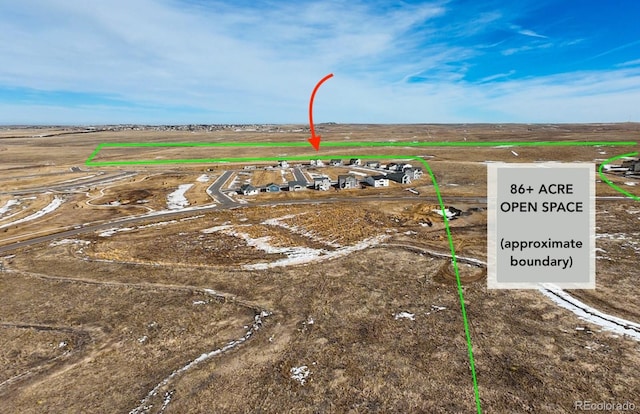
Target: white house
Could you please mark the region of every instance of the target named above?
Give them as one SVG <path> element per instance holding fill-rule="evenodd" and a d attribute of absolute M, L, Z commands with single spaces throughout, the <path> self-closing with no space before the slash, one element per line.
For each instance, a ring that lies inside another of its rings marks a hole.
<path fill-rule="evenodd" d="M 329 178 L 327 177 L 318 177 L 314 178 L 314 189 L 318 190 L 325 191 L 329 190 L 331 187 L 331 182 Z"/>
<path fill-rule="evenodd" d="M 303 181 L 289 181 L 288 183 L 288 187 L 289 191 L 298 191 L 305 190 L 307 187 L 307 183 Z"/>
<path fill-rule="evenodd" d="M 259 193 L 259 189 L 249 184 L 245 184 L 240 187 L 240 193 L 246 196 L 249 195 L 256 195 Z"/>
<path fill-rule="evenodd" d="M 338 178 L 338 188 L 341 189 L 348 189 L 357 188 L 358 184 L 358 182 L 354 175 L 348 174 L 350 175 L 339 175 Z"/>
<path fill-rule="evenodd" d="M 374 176 L 368 176 L 365 178 L 365 182 L 370 185 L 374 187 L 388 187 L 389 185 L 389 179 L 384 175 L 378 175 Z"/>

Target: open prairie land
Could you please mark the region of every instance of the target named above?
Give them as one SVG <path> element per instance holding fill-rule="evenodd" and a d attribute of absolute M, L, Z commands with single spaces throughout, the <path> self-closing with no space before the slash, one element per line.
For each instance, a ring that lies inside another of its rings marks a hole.
<path fill-rule="evenodd" d="M 640 315 L 638 276 L 640 252 L 640 203 L 596 179 L 597 290 L 490 290 L 486 288 L 487 212 L 487 162 L 588 162 L 597 164 L 617 155 L 638 151 L 638 146 L 605 145 L 614 141 L 638 141 L 640 124 L 569 125 L 318 125 L 324 141 L 395 143 L 393 147 L 272 147 L 190 147 L 102 148 L 94 162 L 255 157 L 309 157 L 283 166 L 274 161 L 129 165 L 92 167 L 84 164 L 101 142 L 305 142 L 309 131 L 298 125 L 155 127 L 0 127 L 0 412 L 39 413 L 91 412 L 96 413 L 347 413 L 464 413 L 477 411 L 472 370 L 474 366 L 481 409 L 487 413 L 573 413 L 575 401 L 633 403 L 640 410 Z M 384 164 L 412 163 L 411 170 L 423 166 L 412 157 L 427 161 L 430 170 L 404 184 L 392 181 L 381 189 L 363 184 L 364 176 L 379 174 L 385 169 L 363 165 L 378 155 Z M 289 182 L 326 176 L 335 187 L 343 175 L 352 175 L 359 184 L 350 189 L 288 191 Z M 512 142 L 563 141 L 602 141 L 600 146 L 520 147 Z M 606 178 L 630 193 L 640 195 L 640 179 L 609 171 Z M 411 147 L 412 142 L 496 142 L 482 147 Z M 361 165 L 310 166 L 317 157 L 363 160 Z M 473 366 L 468 349 L 460 295 L 464 300 L 473 353 Z M 279 191 L 242 194 L 242 189 L 260 189 L 273 182 Z M 461 289 L 451 259 L 454 248 Z"/>

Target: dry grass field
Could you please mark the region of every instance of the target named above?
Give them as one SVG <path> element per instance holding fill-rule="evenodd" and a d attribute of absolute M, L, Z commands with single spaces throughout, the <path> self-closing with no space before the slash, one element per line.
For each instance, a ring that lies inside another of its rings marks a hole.
<path fill-rule="evenodd" d="M 312 190 L 232 197 L 233 203 L 208 194 L 207 189 L 232 170 L 222 189 L 248 181 L 257 186 L 294 178 L 292 170 L 243 170 L 243 165 L 201 164 L 106 167 L 86 167 L 83 162 L 101 142 L 139 142 L 294 141 L 306 139 L 306 129 L 292 124 L 178 131 L 148 128 L 89 131 L 65 127 L 0 129 L 0 363 L 0 412 L 15 413 L 221 413 L 467 413 L 476 411 L 467 344 L 449 243 L 431 179 L 426 175 L 410 185 L 323 192 Z M 462 210 L 462 216 L 449 222 L 467 313 L 482 410 L 487 413 L 573 413 L 575 400 L 633 402 L 640 410 L 640 342 L 602 329 L 577 317 L 536 290 L 499 291 L 486 289 L 486 162 L 582 161 L 596 163 L 638 147 L 496 147 L 473 148 L 321 148 L 322 155 L 389 155 L 426 157 L 446 205 Z M 640 203 L 629 198 L 597 200 L 597 289 L 567 292 L 597 310 L 638 323 L 640 319 L 637 278 L 640 253 Z M 638 124 L 595 125 L 319 125 L 318 131 L 327 141 L 591 141 L 638 140 Z M 203 153 L 186 148 L 154 148 L 150 151 L 106 149 L 95 160 L 204 158 Z M 224 149 L 235 157 L 317 155 L 309 148 Z M 628 191 L 639 193 L 640 180 L 611 174 L 607 177 Z M 621 195 L 604 183 L 596 183 L 597 196 Z M 346 167 L 313 170 L 334 178 L 350 170 Z"/>

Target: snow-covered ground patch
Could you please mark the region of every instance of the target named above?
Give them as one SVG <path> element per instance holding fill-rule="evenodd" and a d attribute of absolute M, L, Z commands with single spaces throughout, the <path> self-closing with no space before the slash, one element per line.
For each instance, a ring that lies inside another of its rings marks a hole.
<path fill-rule="evenodd" d="M 456 216 L 457 215 L 448 208 L 447 209 L 446 207 L 445 212 L 447 219 L 450 219 Z M 443 216 L 443 212 L 442 209 L 433 209 L 432 211 L 440 215 L 441 216 Z"/>
<path fill-rule="evenodd" d="M 198 182 L 205 183 L 209 181 L 210 179 L 210 177 L 206 174 L 202 174 L 195 180 Z"/>
<path fill-rule="evenodd" d="M 60 240 L 54 241 L 49 244 L 50 247 L 54 247 L 63 245 L 76 244 L 84 244 L 82 245 L 90 244 L 90 241 L 85 240 L 69 239 L 62 239 Z"/>
<path fill-rule="evenodd" d="M 516 152 L 512 150 L 511 149 L 511 153 L 515 156 L 516 156 L 520 155 Z"/>
<path fill-rule="evenodd" d="M 307 380 L 307 379 L 311 372 L 308 367 L 309 366 L 303 365 L 298 367 L 293 367 L 290 369 L 291 379 L 292 379 L 298 382 L 302 385 L 304 385 Z"/>
<path fill-rule="evenodd" d="M 310 263 L 319 260 L 329 260 L 348 255 L 354 252 L 362 250 L 380 243 L 388 236 L 378 236 L 366 239 L 354 245 L 350 246 L 342 247 L 333 251 L 327 251 L 323 249 L 316 249 L 300 247 L 284 248 L 273 247 L 268 244 L 268 240 L 262 240 L 255 246 L 261 248 L 281 250 L 275 252 L 284 254 L 288 257 L 271 263 L 261 263 L 243 266 L 245 269 L 252 270 L 266 269 L 276 267 L 304 264 Z"/>
<path fill-rule="evenodd" d="M 228 224 L 224 224 L 222 225 L 221 225 L 201 230 L 202 233 L 209 234 L 226 230 L 232 228 L 233 226 Z"/>
<path fill-rule="evenodd" d="M 368 174 L 360 172 L 354 171 L 349 171 L 348 174 L 351 174 L 361 176 L 367 176 Z"/>
<path fill-rule="evenodd" d="M 446 308 L 446 307 L 435 305 L 431 305 L 431 311 L 426 313 L 427 315 L 431 315 L 429 314 L 439 312 L 447 309 Z"/>
<path fill-rule="evenodd" d="M 635 186 L 639 183 L 635 182 L 624 182 L 625 185 L 630 186 Z"/>
<path fill-rule="evenodd" d="M 412 321 L 415 321 L 415 314 L 403 311 L 395 314 L 394 313 L 394 318 L 395 320 L 404 319 L 408 319 Z"/>
<path fill-rule="evenodd" d="M 328 260 L 345 256 L 354 252 L 359 251 L 380 243 L 388 237 L 387 235 L 377 236 L 363 240 L 354 245 L 348 246 L 340 246 L 336 250 L 330 251 L 323 249 L 295 246 L 284 247 L 278 246 L 274 246 L 270 244 L 271 236 L 266 236 L 255 238 L 246 233 L 235 230 L 233 225 L 224 224 L 200 231 L 207 234 L 219 232 L 231 236 L 243 239 L 247 245 L 270 254 L 282 254 L 287 257 L 270 263 L 261 263 L 244 265 L 243 268 L 249 270 L 262 270 L 270 268 L 311 263 L 318 260 Z M 270 223 L 275 226 L 275 221 Z M 237 226 L 242 227 L 247 225 Z"/>
<path fill-rule="evenodd" d="M 49 204 L 42 209 L 28 216 L 18 220 L 1 225 L 0 224 L 0 228 L 8 227 L 37 219 L 42 217 L 54 211 L 61 206 L 64 200 L 56 196 Z"/>
<path fill-rule="evenodd" d="M 309 238 L 311 240 L 322 243 L 329 246 L 336 248 L 342 247 L 343 246 L 332 241 L 328 241 L 318 236 L 317 234 L 296 226 L 292 226 L 282 221 L 292 218 L 296 217 L 298 215 L 292 214 L 293 215 L 288 215 L 263 221 L 262 224 L 284 228 L 293 233 L 299 235 Z M 300 214 L 306 214 L 305 212 Z"/>
<path fill-rule="evenodd" d="M 12 206 L 15 206 L 20 204 L 20 201 L 15 199 L 10 199 L 12 200 L 8 200 L 4 205 L 0 207 L 0 217 L 6 213 L 10 210 Z"/>
<path fill-rule="evenodd" d="M 538 290 L 544 295 L 558 305 L 572 312 L 581 319 L 593 324 L 599 326 L 604 330 L 618 334 L 627 336 L 637 341 L 640 341 L 640 324 L 610 315 L 603 313 L 573 297 L 558 287 L 551 285 L 544 285 Z"/>
<path fill-rule="evenodd" d="M 100 233 L 99 234 L 100 237 L 110 237 L 119 232 L 131 231 L 135 229 L 136 228 L 129 227 L 126 227 L 122 228 L 114 228 L 106 230 Z"/>
<path fill-rule="evenodd" d="M 182 209 L 189 206 L 189 203 L 185 196 L 186 191 L 188 191 L 194 184 L 180 184 L 178 189 L 167 195 L 167 205 L 169 210 L 173 210 Z"/>

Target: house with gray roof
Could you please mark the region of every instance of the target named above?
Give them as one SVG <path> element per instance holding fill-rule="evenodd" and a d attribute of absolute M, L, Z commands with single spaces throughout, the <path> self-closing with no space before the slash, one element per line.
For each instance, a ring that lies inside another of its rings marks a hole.
<path fill-rule="evenodd" d="M 315 191 L 316 190 L 326 191 L 330 189 L 331 187 L 331 182 L 329 178 L 327 177 L 315 177 L 313 183 Z"/>
<path fill-rule="evenodd" d="M 348 175 L 339 175 L 338 178 L 338 188 L 341 189 L 348 189 L 357 188 L 358 186 L 358 181 L 355 177 L 354 175 L 350 174 Z"/>
<path fill-rule="evenodd" d="M 411 183 L 412 179 L 410 175 L 406 172 L 394 172 L 396 173 L 391 173 L 387 174 L 387 178 L 390 180 L 403 184 L 407 184 Z"/>
<path fill-rule="evenodd" d="M 255 187 L 250 184 L 245 184 L 241 186 L 239 190 L 240 194 L 247 196 L 248 195 L 257 195 L 259 192 L 258 188 Z"/>
<path fill-rule="evenodd" d="M 371 186 L 374 187 L 388 187 L 389 185 L 389 179 L 384 175 L 377 175 L 373 176 L 368 176 L 365 178 L 365 182 Z"/>
<path fill-rule="evenodd" d="M 288 190 L 291 191 L 298 191 L 305 190 L 307 187 L 307 183 L 304 181 L 289 181 L 288 184 Z"/>

